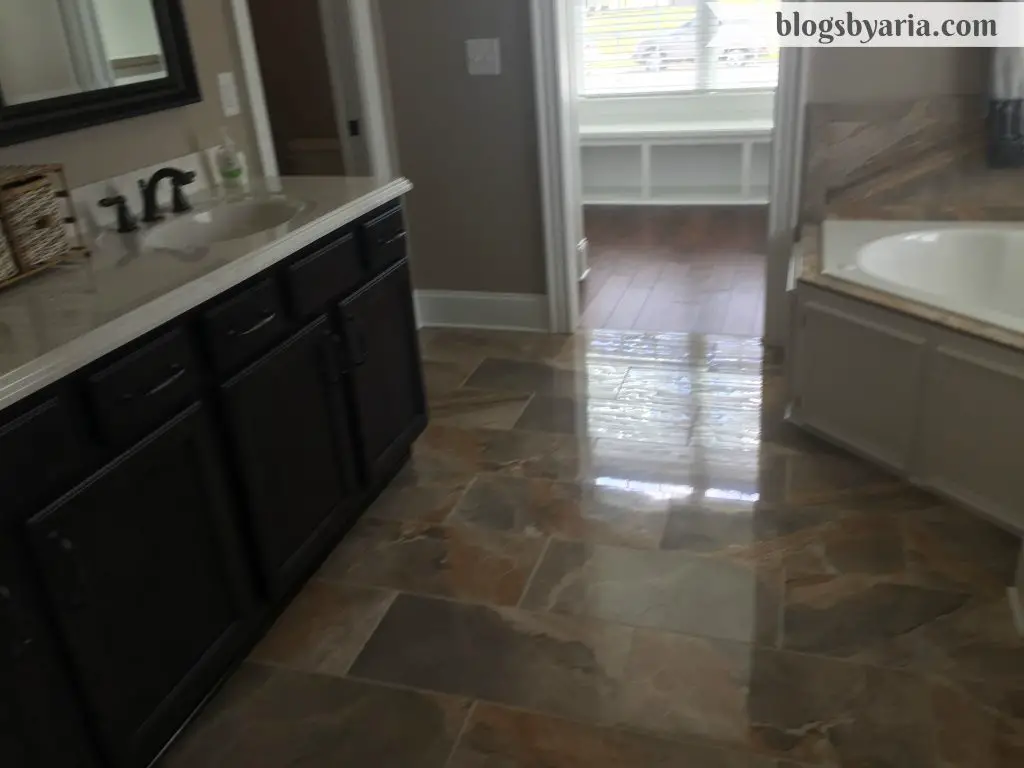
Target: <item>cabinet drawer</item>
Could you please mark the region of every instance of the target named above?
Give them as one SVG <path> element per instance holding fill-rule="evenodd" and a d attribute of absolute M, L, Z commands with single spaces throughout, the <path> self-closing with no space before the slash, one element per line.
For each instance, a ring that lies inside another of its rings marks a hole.
<path fill-rule="evenodd" d="M 182 331 L 175 329 L 89 378 L 88 384 L 97 419 L 105 437 L 113 446 L 122 446 L 141 437 L 169 418 L 195 397 L 200 382 L 195 357 L 187 338 Z"/>
<path fill-rule="evenodd" d="M 213 362 L 218 371 L 225 372 L 238 368 L 270 349 L 276 341 L 283 337 L 288 327 L 278 289 L 275 283 L 268 279 L 203 314 L 203 329 Z"/>
<path fill-rule="evenodd" d="M 358 285 L 363 279 L 363 268 L 358 256 L 358 250 L 354 236 L 350 232 L 338 240 L 300 259 L 288 267 L 287 280 L 293 309 L 299 318 L 303 318 L 322 313 L 331 301 L 338 298 Z"/>
<path fill-rule="evenodd" d="M 398 207 L 368 222 L 364 227 L 368 267 L 372 276 L 405 257 L 407 235 L 402 210 Z"/>
<path fill-rule="evenodd" d="M 79 481 L 86 471 L 92 447 L 85 432 L 81 410 L 61 395 L 49 399 L 27 412 L 0 426 L 0 486 L 7 496 L 0 508 L 0 523 L 7 522 L 29 511 L 34 512 L 42 505 L 63 494 Z"/>

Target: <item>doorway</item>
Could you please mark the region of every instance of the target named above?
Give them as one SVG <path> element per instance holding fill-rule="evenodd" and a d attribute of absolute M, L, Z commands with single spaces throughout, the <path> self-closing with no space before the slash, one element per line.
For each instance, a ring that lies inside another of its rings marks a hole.
<path fill-rule="evenodd" d="M 767 50 L 744 35 L 726 36 L 726 50 L 705 46 L 710 29 L 722 27 L 704 0 L 533 0 L 534 46 L 548 250 L 549 305 L 553 329 L 570 333 L 581 327 L 622 327 L 763 336 L 766 344 L 784 346 L 788 325 L 787 280 L 797 218 L 806 82 L 806 58 L 800 49 Z M 734 24 L 743 26 L 742 9 L 762 0 L 735 0 Z"/>
<path fill-rule="evenodd" d="M 272 155 L 272 162 L 263 161 L 281 175 L 356 176 L 369 175 L 369 160 L 363 134 L 360 86 L 352 44 L 352 31 L 348 4 L 319 0 L 296 0 L 283 4 L 275 0 L 234 0 L 236 21 L 239 25 L 244 58 L 248 42 L 259 78 L 259 89 L 254 88 L 251 71 L 247 73 L 250 91 L 258 90 L 265 104 L 261 155 Z M 240 29 L 247 24 L 252 35 L 244 35 Z"/>
<path fill-rule="evenodd" d="M 583 229 L 589 255 L 579 281 L 580 328 L 763 336 L 769 178 L 775 90 L 778 77 L 778 49 L 763 45 L 756 35 L 743 35 L 763 1 L 725 0 L 732 15 L 717 15 L 707 0 L 577 0 L 562 38 L 574 73 Z"/>

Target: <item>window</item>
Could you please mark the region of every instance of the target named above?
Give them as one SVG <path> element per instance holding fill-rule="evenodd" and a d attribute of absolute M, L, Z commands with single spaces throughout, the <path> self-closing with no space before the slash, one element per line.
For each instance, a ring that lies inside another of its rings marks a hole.
<path fill-rule="evenodd" d="M 753 11 L 775 6 L 775 0 L 720 0 L 731 12 L 719 19 L 705 0 L 584 0 L 579 56 L 581 94 L 586 96 L 675 92 L 695 92 L 734 89 L 773 89 L 777 86 L 778 48 L 773 44 L 758 45 L 755 35 L 751 34 Z M 707 45 L 720 31 L 723 47 L 712 48 Z"/>

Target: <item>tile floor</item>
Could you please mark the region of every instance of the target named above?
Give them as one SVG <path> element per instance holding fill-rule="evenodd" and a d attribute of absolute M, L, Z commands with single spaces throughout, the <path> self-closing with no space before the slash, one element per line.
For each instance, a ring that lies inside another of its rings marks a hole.
<path fill-rule="evenodd" d="M 190 727 L 165 761 L 165 768 L 254 768 L 364 766 L 435 768 L 792 768 L 796 766 L 1010 768 L 1024 766 L 1024 640 L 1015 630 L 1007 594 L 1021 549 L 1019 539 L 782 424 L 783 382 L 755 339 L 598 331 L 573 337 L 427 330 L 422 340 L 434 418 L 407 468 L 336 551 L 205 713 Z"/>
<path fill-rule="evenodd" d="M 585 228 L 590 244 L 590 275 L 581 283 L 582 328 L 682 332 L 760 336 L 763 332 L 767 206 L 685 207 L 587 206 Z"/>

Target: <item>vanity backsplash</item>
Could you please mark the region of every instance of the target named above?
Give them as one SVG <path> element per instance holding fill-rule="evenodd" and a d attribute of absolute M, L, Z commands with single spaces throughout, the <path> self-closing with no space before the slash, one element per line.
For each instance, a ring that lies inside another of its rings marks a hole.
<path fill-rule="evenodd" d="M 815 222 L 832 215 L 848 218 L 956 220 L 1021 220 L 1024 216 L 1024 173 L 1019 169 L 993 170 L 986 166 L 985 139 L 985 100 L 980 96 L 950 96 L 887 103 L 849 104 L 809 104 L 805 146 L 806 157 L 801 210 L 801 222 Z"/>

